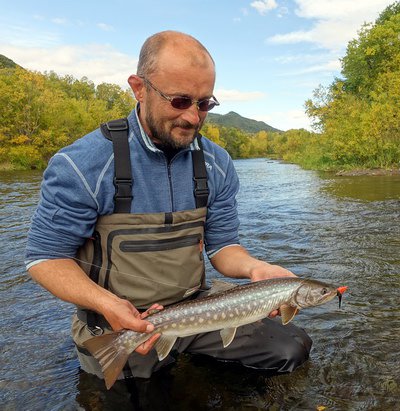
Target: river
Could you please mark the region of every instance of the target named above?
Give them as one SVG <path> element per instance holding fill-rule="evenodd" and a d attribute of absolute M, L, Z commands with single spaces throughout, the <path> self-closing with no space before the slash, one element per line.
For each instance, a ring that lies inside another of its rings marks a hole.
<path fill-rule="evenodd" d="M 341 309 L 333 302 L 300 313 L 293 322 L 307 330 L 314 342 L 310 360 L 292 374 L 275 377 L 269 377 L 258 371 L 186 355 L 180 357 L 177 364 L 148 380 L 133 381 L 128 390 L 125 384 L 117 383 L 112 390 L 106 391 L 102 381 L 80 372 L 69 330 L 73 307 L 53 297 L 30 279 L 24 271 L 23 254 L 29 222 L 39 197 L 41 174 L 37 172 L 1 173 L 0 242 L 2 265 L 0 284 L 0 346 L 1 352 L 0 403 L 3 410 L 263 410 L 399 410 L 400 391 L 400 176 L 371 176 L 341 177 L 304 170 L 295 165 L 264 159 L 234 161 L 242 183 L 238 198 L 241 220 L 241 242 L 257 257 L 286 267 L 300 276 L 319 279 L 335 284 L 348 286 Z M 210 268 L 210 277 L 216 275 Z"/>

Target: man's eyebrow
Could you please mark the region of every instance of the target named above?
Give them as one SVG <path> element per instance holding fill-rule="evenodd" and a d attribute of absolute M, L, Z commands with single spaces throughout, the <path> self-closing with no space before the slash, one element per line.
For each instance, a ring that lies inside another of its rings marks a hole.
<path fill-rule="evenodd" d="M 175 92 L 173 93 L 164 93 L 168 95 L 168 96 L 179 97 L 183 97 L 188 98 L 192 100 L 194 99 L 193 96 L 187 93 L 181 92 L 183 93 Z M 214 96 L 212 94 L 204 97 L 201 97 L 197 100 L 200 101 L 201 101 L 210 99 Z"/>

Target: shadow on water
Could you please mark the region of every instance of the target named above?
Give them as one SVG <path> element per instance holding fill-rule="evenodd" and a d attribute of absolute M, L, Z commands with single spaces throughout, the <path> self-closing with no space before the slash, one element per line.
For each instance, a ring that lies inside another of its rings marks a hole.
<path fill-rule="evenodd" d="M 204 356 L 191 356 L 182 354 L 176 364 L 156 373 L 149 379 L 131 379 L 124 382 L 117 382 L 111 390 L 107 392 L 102 381 L 96 377 L 84 373 L 80 374 L 76 401 L 83 409 L 120 410 L 150 411 L 223 410 L 231 410 L 246 409 L 251 410 L 280 409 L 290 397 L 295 397 L 295 384 L 283 376 L 270 378 L 266 372 L 247 369 L 233 363 L 223 363 Z M 307 374 L 307 365 L 295 372 L 299 379 Z"/>
<path fill-rule="evenodd" d="M 314 343 L 309 362 L 291 374 L 274 377 L 233 364 L 219 363 L 203 357 L 180 356 L 176 364 L 146 380 L 131 381 L 130 385 L 119 382 L 108 392 L 102 380 L 80 372 L 69 330 L 72 307 L 52 297 L 29 279 L 24 272 L 23 251 L 30 219 L 37 203 L 41 173 L 0 173 L 0 244 L 2 260 L 2 274 L 0 278 L 0 349 L 1 355 L 0 402 L 4 410 L 135 410 L 139 409 L 188 410 L 316 410 L 318 406 L 329 410 L 397 410 L 400 397 L 400 359 L 399 355 L 400 313 L 398 306 L 400 299 L 400 176 L 370 176 L 340 177 L 303 170 L 295 165 L 262 159 L 236 161 L 235 165 L 241 180 L 238 202 L 241 221 L 240 232 L 241 243 L 259 258 L 284 266 L 301 276 L 320 279 L 335 284 L 348 286 L 341 311 L 334 303 L 305 310 L 295 317 L 295 324 L 306 329 Z"/>

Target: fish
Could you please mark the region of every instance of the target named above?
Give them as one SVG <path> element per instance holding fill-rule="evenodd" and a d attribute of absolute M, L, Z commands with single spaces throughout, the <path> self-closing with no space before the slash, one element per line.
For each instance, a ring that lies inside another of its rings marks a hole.
<path fill-rule="evenodd" d="M 220 330 L 223 347 L 228 347 L 234 339 L 238 327 L 266 318 L 273 311 L 279 309 L 283 325 L 287 324 L 293 319 L 300 309 L 324 304 L 337 296 L 341 305 L 342 294 L 347 290 L 346 286 L 336 287 L 317 280 L 305 279 L 297 277 L 281 277 L 253 282 L 240 285 L 219 280 L 215 281 L 209 293 L 206 297 L 180 302 L 150 314 L 146 319 L 154 325 L 154 330 L 150 333 L 141 333 L 130 330 L 123 330 L 109 333 L 86 340 L 83 345 L 100 363 L 107 389 L 112 387 L 126 363 L 130 354 L 154 334 L 161 334 L 154 346 L 160 361 L 166 358 L 178 338 L 213 331 Z"/>

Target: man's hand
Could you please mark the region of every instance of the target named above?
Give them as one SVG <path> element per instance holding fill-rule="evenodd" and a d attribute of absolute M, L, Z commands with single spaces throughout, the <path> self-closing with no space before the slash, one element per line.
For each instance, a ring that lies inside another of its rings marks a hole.
<path fill-rule="evenodd" d="M 258 281 L 271 278 L 284 277 L 297 277 L 292 272 L 282 267 L 277 265 L 273 265 L 265 262 L 259 261 L 254 267 L 251 271 L 251 281 Z"/>
<path fill-rule="evenodd" d="M 143 333 L 150 333 L 154 331 L 154 326 L 151 322 L 144 320 L 147 317 L 154 311 L 158 311 L 163 309 L 163 306 L 154 303 L 149 309 L 142 313 L 139 312 L 128 300 L 116 298 L 113 304 L 109 305 L 103 314 L 106 319 L 115 332 L 123 329 L 127 329 Z M 161 334 L 155 334 L 137 348 L 135 351 L 140 354 L 145 355 L 150 351 Z"/>
<path fill-rule="evenodd" d="M 259 261 L 260 264 L 256 264 L 252 271 L 251 276 L 251 281 L 258 281 L 266 279 L 281 277 L 297 277 L 292 272 L 282 267 L 277 265 L 273 265 L 265 262 Z M 274 310 L 269 314 L 268 318 L 273 318 L 280 314 L 279 310 Z"/>

